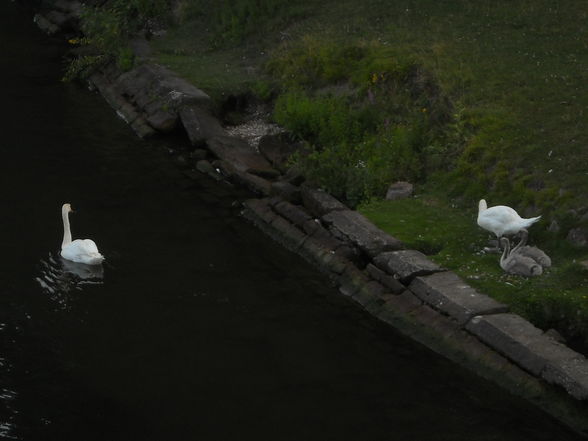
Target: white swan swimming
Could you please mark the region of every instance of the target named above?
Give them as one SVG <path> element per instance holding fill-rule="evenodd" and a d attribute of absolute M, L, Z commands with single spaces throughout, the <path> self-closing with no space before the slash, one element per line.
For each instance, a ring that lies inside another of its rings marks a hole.
<path fill-rule="evenodd" d="M 519 243 L 511 252 L 510 247 L 510 241 L 505 237 L 501 237 L 500 244 L 505 248 L 500 259 L 500 265 L 502 269 L 508 273 L 530 277 L 531 276 L 538 276 L 542 274 L 543 270 L 542 266 L 529 257 L 518 254 L 518 248 L 521 244 Z"/>
<path fill-rule="evenodd" d="M 483 199 L 479 201 L 479 208 L 477 220 L 478 225 L 484 229 L 494 233 L 499 238 L 506 234 L 515 234 L 522 230 L 527 228 L 531 225 L 539 220 L 541 216 L 530 218 L 521 218 L 515 210 L 510 207 L 499 205 L 488 208 L 486 201 Z"/>
<path fill-rule="evenodd" d="M 100 254 L 94 241 L 90 239 L 77 239 L 73 241 L 70 229 L 69 218 L 69 212 L 72 211 L 70 203 L 67 203 L 62 206 L 62 214 L 64 229 L 64 234 L 61 249 L 61 256 L 65 259 L 75 262 L 91 265 L 100 265 L 104 260 L 104 256 Z"/>

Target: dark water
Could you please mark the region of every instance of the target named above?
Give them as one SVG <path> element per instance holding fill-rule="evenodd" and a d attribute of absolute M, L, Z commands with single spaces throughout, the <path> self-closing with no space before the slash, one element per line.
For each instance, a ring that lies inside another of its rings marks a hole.
<path fill-rule="evenodd" d="M 239 217 L 237 191 L 204 178 L 199 181 L 187 180 L 166 149 L 166 141 L 140 142 L 98 97 L 78 87 L 59 83 L 62 43 L 39 34 L 28 15 L 6 0 L 0 0 L 0 94 L 3 108 L 0 173 L 0 245 L 0 438 L 28 440 L 224 440 L 257 438 L 263 440 L 573 440 L 575 436 L 537 410 L 406 339 L 367 315 L 336 292 L 324 277 L 299 258 L 277 247 Z M 69 201 L 78 213 L 72 216 L 73 237 L 92 237 L 107 257 L 103 275 L 82 273 L 79 268 L 64 268 L 57 254 L 62 234 L 60 206 Z"/>

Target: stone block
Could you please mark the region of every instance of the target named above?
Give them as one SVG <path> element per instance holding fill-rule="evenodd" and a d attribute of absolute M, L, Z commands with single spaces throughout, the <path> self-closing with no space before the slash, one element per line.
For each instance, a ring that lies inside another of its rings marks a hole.
<path fill-rule="evenodd" d="M 274 178 L 278 176 L 279 172 L 272 167 L 267 160 L 257 153 L 243 140 L 239 138 L 223 136 L 215 136 L 207 141 L 208 149 L 214 153 L 219 158 L 231 164 L 236 170 L 257 175 L 264 177 Z"/>
<path fill-rule="evenodd" d="M 381 320 L 394 326 L 396 326 L 398 321 L 406 321 L 408 318 L 410 313 L 419 308 L 423 305 L 421 301 L 408 291 L 405 291 L 403 294 L 390 296 L 386 299 L 376 315 Z"/>
<path fill-rule="evenodd" d="M 485 295 L 478 292 L 473 288 L 467 284 L 453 272 L 441 272 L 426 276 L 416 277 L 410 284 L 409 289 L 418 297 L 427 304 L 451 317 L 462 325 L 469 321 L 473 316 L 508 312 L 508 307 Z"/>
<path fill-rule="evenodd" d="M 274 210 L 279 214 L 293 223 L 298 227 L 303 228 L 303 225 L 308 221 L 313 219 L 304 209 L 289 202 L 285 201 L 282 201 L 274 205 Z"/>
<path fill-rule="evenodd" d="M 271 223 L 271 227 L 278 233 L 278 241 L 284 244 L 289 249 L 296 251 L 302 246 L 307 237 L 306 235 L 286 220 L 280 216 L 276 216 Z"/>
<path fill-rule="evenodd" d="M 466 326 L 466 330 L 473 334 L 486 344 L 503 354 L 523 368 L 538 376 L 545 366 L 545 360 L 537 355 L 532 348 L 532 344 L 538 338 L 542 336 L 542 331 L 534 326 L 530 322 L 515 314 L 506 313 L 500 314 L 474 317 Z"/>
<path fill-rule="evenodd" d="M 385 288 L 381 284 L 373 280 L 369 280 L 360 287 L 352 297 L 356 301 L 365 307 L 369 304 L 375 302 L 383 297 L 386 292 Z"/>
<path fill-rule="evenodd" d="M 348 241 L 371 257 L 378 255 L 386 251 L 402 249 L 403 245 L 399 240 L 389 235 L 376 227 L 366 218 L 358 212 L 349 210 L 337 210 L 324 215 L 321 219 L 330 229 L 337 236 L 343 236 Z"/>
<path fill-rule="evenodd" d="M 208 161 L 204 159 L 197 161 L 196 165 L 196 169 L 202 173 L 207 174 L 217 173 L 216 170 L 212 164 Z"/>
<path fill-rule="evenodd" d="M 146 138 L 155 134 L 155 130 L 144 121 L 143 118 L 139 118 L 129 124 L 137 135 L 141 138 Z"/>
<path fill-rule="evenodd" d="M 278 181 L 272 183 L 272 188 L 271 193 L 284 199 L 292 203 L 297 204 L 301 204 L 301 199 L 300 188 L 285 181 Z"/>
<path fill-rule="evenodd" d="M 371 263 L 367 265 L 366 270 L 371 277 L 379 282 L 385 286 L 391 293 L 395 294 L 399 294 L 403 292 L 406 288 L 403 284 L 398 281 L 395 277 L 388 274 L 378 268 Z"/>
<path fill-rule="evenodd" d="M 236 171 L 232 176 L 233 179 L 251 190 L 255 192 L 264 196 L 269 196 L 271 189 L 271 182 L 267 180 L 260 176 L 253 174 L 245 172 Z"/>
<path fill-rule="evenodd" d="M 414 250 L 399 250 L 401 251 L 382 252 L 375 256 L 374 261 L 375 265 L 389 274 L 397 276 L 402 283 L 407 284 L 414 278 L 418 276 L 427 275 L 445 270 L 430 260 L 421 252 Z"/>
<path fill-rule="evenodd" d="M 535 375 L 540 376 L 547 381 L 565 388 L 574 397 L 581 400 L 588 400 L 588 362 L 585 357 L 551 338 L 523 318 L 515 314 L 497 314 L 486 316 L 476 316 L 466 325 L 466 329 L 495 350 L 503 354 L 521 367 Z"/>
<path fill-rule="evenodd" d="M 366 275 L 353 264 L 348 264 L 337 279 L 340 286 L 340 290 L 344 295 L 352 296 L 356 294 L 363 285 L 367 284 L 370 280 Z"/>
<path fill-rule="evenodd" d="M 160 110 L 152 114 L 148 115 L 146 119 L 147 123 L 151 126 L 158 131 L 166 133 L 166 132 L 170 132 L 176 128 L 178 120 L 177 115 L 173 113 L 164 110 Z"/>
<path fill-rule="evenodd" d="M 386 195 L 386 200 L 393 200 L 404 199 L 412 196 L 414 188 L 413 184 L 408 182 L 400 181 L 392 184 L 388 189 Z"/>
<path fill-rule="evenodd" d="M 401 294 L 392 296 L 387 299 L 385 308 L 391 310 L 395 311 L 397 313 L 402 313 L 404 314 L 409 313 L 418 308 L 422 306 L 423 302 L 419 299 L 412 293 L 406 290 Z"/>
<path fill-rule="evenodd" d="M 184 106 L 178 111 L 180 120 L 185 130 L 192 145 L 199 145 L 204 144 L 207 140 L 217 136 L 225 136 L 226 132 L 217 119 L 215 118 L 205 109 L 194 106 Z"/>
<path fill-rule="evenodd" d="M 303 203 L 312 215 L 319 217 L 336 210 L 349 210 L 346 206 L 329 194 L 323 191 L 306 186 L 301 186 L 301 196 Z"/>
<path fill-rule="evenodd" d="M 557 384 L 565 388 L 568 393 L 578 400 L 588 400 L 588 361 L 584 358 L 577 356 L 580 354 L 574 353 L 561 358 L 558 360 L 550 360 L 546 365 L 541 375 L 547 381 L 553 384 Z"/>
<path fill-rule="evenodd" d="M 244 210 L 244 216 L 248 219 L 256 223 L 261 222 L 266 224 L 270 224 L 277 216 L 273 210 L 269 206 L 267 199 L 250 199 L 243 202 Z"/>

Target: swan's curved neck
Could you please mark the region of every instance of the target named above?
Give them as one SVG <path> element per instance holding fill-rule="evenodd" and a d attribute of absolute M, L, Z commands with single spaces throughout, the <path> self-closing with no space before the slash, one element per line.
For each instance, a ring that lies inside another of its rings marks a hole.
<path fill-rule="evenodd" d="M 479 202 L 479 214 L 487 209 L 487 204 L 485 200 L 483 199 L 482 198 Z"/>
<path fill-rule="evenodd" d="M 65 209 L 63 209 L 62 212 L 64 231 L 63 239 L 61 247 L 63 248 L 73 241 L 72 240 L 72 239 L 70 227 L 68 215 L 68 211 Z"/>
<path fill-rule="evenodd" d="M 528 238 L 528 233 L 525 229 L 521 229 L 523 230 L 520 230 L 521 239 L 519 243 L 513 248 L 512 253 L 518 252 L 517 251 L 518 249 L 526 245 Z"/>
<path fill-rule="evenodd" d="M 508 259 L 510 252 L 510 243 L 508 239 L 506 238 L 502 238 L 502 240 L 500 242 L 504 245 L 504 249 L 500 260 L 501 265 L 503 263 Z"/>

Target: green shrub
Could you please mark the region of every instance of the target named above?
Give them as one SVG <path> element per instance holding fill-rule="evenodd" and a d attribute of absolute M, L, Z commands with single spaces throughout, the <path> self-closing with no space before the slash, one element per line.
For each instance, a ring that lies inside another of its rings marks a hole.
<path fill-rule="evenodd" d="M 146 26 L 149 20 L 164 18 L 169 11 L 169 6 L 167 0 L 111 0 L 100 6 L 88 6 L 84 8 L 81 19 L 81 28 L 84 34 L 83 38 L 70 40 L 71 43 L 92 46 L 100 55 L 84 56 L 74 59 L 67 67 L 64 80 L 69 80 L 86 75 L 94 69 L 114 59 L 121 70 L 128 70 L 132 68 L 134 61 L 133 53 L 127 45 L 129 36 Z"/>
<path fill-rule="evenodd" d="M 418 181 L 422 176 L 424 161 L 421 155 L 422 134 L 418 128 L 401 126 L 397 126 L 354 144 L 346 142 L 328 145 L 322 149 L 310 148 L 310 154 L 298 155 L 295 160 L 305 172 L 308 179 L 340 199 L 347 201 L 350 206 L 354 207 L 364 201 L 373 197 L 383 197 L 390 183 L 399 180 Z"/>
<path fill-rule="evenodd" d="M 267 65 L 268 72 L 282 84 L 284 90 L 275 102 L 274 117 L 278 123 L 309 144 L 311 153 L 299 156 L 297 162 L 309 179 L 354 206 L 367 199 L 383 196 L 390 183 L 402 179 L 419 181 L 431 167 L 446 166 L 448 149 L 443 142 L 432 140 L 442 139 L 451 126 L 440 123 L 436 115 L 449 109 L 440 107 L 439 89 L 422 87 L 424 75 L 410 59 L 399 57 L 386 47 L 372 43 L 344 45 L 308 37 L 299 44 L 276 54 Z M 417 88 L 415 78 L 418 74 L 420 83 Z"/>

